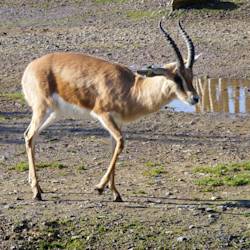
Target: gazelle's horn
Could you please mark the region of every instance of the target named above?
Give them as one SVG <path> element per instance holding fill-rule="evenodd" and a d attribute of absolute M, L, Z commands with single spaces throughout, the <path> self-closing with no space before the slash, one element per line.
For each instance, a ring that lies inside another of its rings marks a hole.
<path fill-rule="evenodd" d="M 180 20 L 179 22 L 179 28 L 180 32 L 186 43 L 188 50 L 188 57 L 186 65 L 186 68 L 192 68 L 195 60 L 195 48 L 191 39 L 188 35 L 187 33 L 182 26 Z"/>
<path fill-rule="evenodd" d="M 184 68 L 184 62 L 181 54 L 180 51 L 175 42 L 171 37 L 164 29 L 162 26 L 162 19 L 159 24 L 160 29 L 163 33 L 165 36 L 168 42 L 174 50 L 177 61 L 177 67 L 180 68 Z"/>

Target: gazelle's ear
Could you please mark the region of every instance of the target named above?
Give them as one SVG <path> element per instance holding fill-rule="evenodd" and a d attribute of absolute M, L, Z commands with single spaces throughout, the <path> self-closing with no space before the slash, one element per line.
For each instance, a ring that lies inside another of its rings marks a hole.
<path fill-rule="evenodd" d="M 164 65 L 164 68 L 172 72 L 175 72 L 177 67 L 177 62 L 172 62 L 174 63 L 169 63 Z"/>
<path fill-rule="evenodd" d="M 164 65 L 164 69 L 165 68 L 171 71 L 171 72 L 175 72 L 177 68 L 177 62 L 172 62 L 174 63 L 169 63 Z M 197 55 L 196 56 L 195 54 L 194 61 L 195 63 L 198 59 L 199 58 L 202 56 L 202 53 L 201 53 Z M 187 59 L 184 59 L 184 63 L 186 64 L 187 63 Z"/>

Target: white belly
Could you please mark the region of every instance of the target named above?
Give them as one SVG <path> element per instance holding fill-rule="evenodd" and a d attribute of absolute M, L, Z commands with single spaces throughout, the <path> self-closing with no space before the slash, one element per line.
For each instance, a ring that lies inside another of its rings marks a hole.
<path fill-rule="evenodd" d="M 90 110 L 87 109 L 70 103 L 65 101 L 63 98 L 58 95 L 59 94 L 54 93 L 52 96 L 53 100 L 55 105 L 56 113 L 58 113 L 62 116 L 69 118 L 83 118 L 90 117 Z"/>
<path fill-rule="evenodd" d="M 61 97 L 57 94 L 55 92 L 52 96 L 54 103 L 55 111 L 57 119 L 61 118 L 59 117 L 69 118 L 88 119 L 92 117 L 93 118 L 99 120 L 106 129 L 109 130 L 103 122 L 101 116 L 97 114 L 93 111 L 67 102 Z M 110 114 L 117 125 L 119 128 L 123 123 L 123 122 L 120 115 L 115 112 L 111 112 L 108 114 Z"/>

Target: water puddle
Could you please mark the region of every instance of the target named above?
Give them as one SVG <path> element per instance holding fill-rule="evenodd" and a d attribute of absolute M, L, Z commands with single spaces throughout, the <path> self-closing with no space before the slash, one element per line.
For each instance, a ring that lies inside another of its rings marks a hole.
<path fill-rule="evenodd" d="M 250 113 L 250 80 L 215 79 L 209 78 L 198 78 L 194 80 L 194 85 L 201 99 L 199 103 L 195 106 L 191 106 L 183 103 L 177 99 L 173 101 L 167 106 L 173 108 L 174 111 L 181 112 L 214 112 L 237 113 Z"/>

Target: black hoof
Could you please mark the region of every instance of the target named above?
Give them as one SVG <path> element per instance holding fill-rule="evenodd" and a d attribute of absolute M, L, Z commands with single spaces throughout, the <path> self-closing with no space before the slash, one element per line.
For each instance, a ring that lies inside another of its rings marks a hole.
<path fill-rule="evenodd" d="M 42 201 L 42 198 L 41 193 L 37 193 L 36 196 L 33 197 L 33 200 L 38 201 Z"/>
<path fill-rule="evenodd" d="M 103 195 L 102 194 L 104 190 L 105 189 L 103 189 L 96 187 L 95 186 L 95 191 L 97 191 L 99 195 Z"/>
<path fill-rule="evenodd" d="M 113 201 L 116 202 L 123 202 L 123 201 L 120 195 L 119 195 L 115 197 Z"/>

